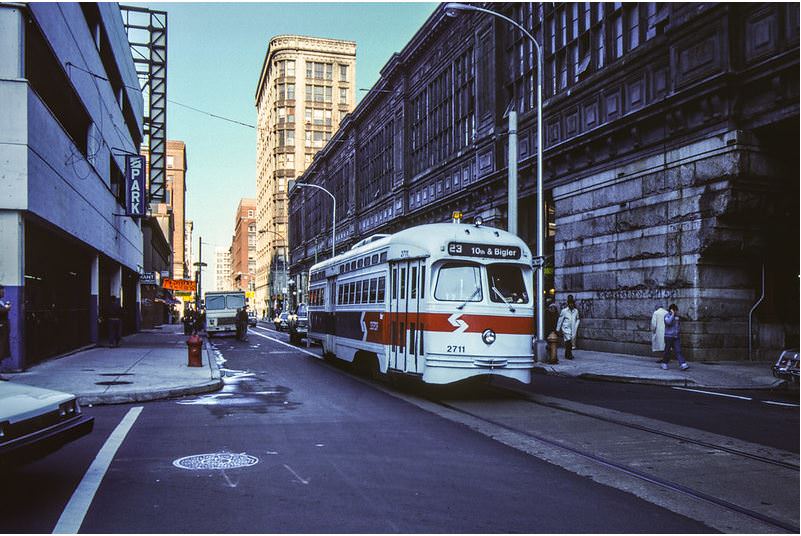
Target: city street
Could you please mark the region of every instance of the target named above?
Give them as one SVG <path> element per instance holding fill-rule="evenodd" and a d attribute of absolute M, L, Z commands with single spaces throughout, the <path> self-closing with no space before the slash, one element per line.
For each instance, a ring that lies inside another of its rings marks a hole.
<path fill-rule="evenodd" d="M 446 387 L 424 387 L 412 381 L 378 382 L 358 376 L 347 367 L 319 359 L 319 347 L 291 347 L 287 335 L 260 324 L 243 343 L 231 337 L 211 339 L 226 376 L 226 386 L 218 393 L 140 404 L 84 408 L 96 420 L 93 434 L 5 477 L 15 491 L 2 500 L 3 532 L 215 533 L 450 532 L 789 532 L 798 518 L 798 398 L 777 393 L 741 394 L 741 399 L 657 386 L 628 385 L 536 376 L 531 386 L 478 382 Z M 108 469 L 99 473 L 89 468 L 109 438 L 117 437 L 118 449 L 110 455 Z M 119 426 L 131 426 L 120 439 Z M 87 481 L 99 481 L 96 493 Z"/>

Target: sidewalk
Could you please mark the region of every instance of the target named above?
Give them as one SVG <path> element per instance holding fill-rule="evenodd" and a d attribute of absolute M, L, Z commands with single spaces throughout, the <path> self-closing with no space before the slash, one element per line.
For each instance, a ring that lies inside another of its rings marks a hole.
<path fill-rule="evenodd" d="M 202 367 L 188 367 L 187 338 L 183 333 L 181 325 L 164 325 L 162 329 L 147 330 L 124 337 L 118 348 L 96 347 L 42 363 L 20 373 L 4 373 L 3 376 L 11 381 L 76 394 L 81 405 L 139 402 L 214 391 L 222 387 L 220 370 L 209 347 L 205 342 L 202 354 Z"/>
<path fill-rule="evenodd" d="M 96 347 L 42 363 L 22 373 L 4 373 L 4 377 L 16 382 L 77 394 L 80 404 L 110 404 L 146 401 L 215 391 L 222 387 L 221 372 L 208 343 L 204 342 L 203 367 L 187 367 L 186 338 L 180 325 L 165 325 L 160 329 L 148 330 L 125 337 L 118 348 Z M 657 363 L 658 356 L 636 356 L 574 349 L 575 360 L 565 360 L 561 349 L 559 363 L 554 365 L 539 363 L 535 364 L 535 373 L 606 381 L 720 389 L 769 389 L 781 387 L 785 382 L 772 376 L 770 362 L 690 362 L 690 369 L 682 372 L 674 360 L 669 370 L 662 370 Z"/>
<path fill-rule="evenodd" d="M 559 363 L 554 365 L 539 363 L 535 365 L 535 371 L 551 375 L 630 383 L 725 389 L 768 389 L 780 387 L 786 381 L 773 377 L 771 368 L 774 362 L 719 361 L 711 362 L 689 362 L 689 370 L 681 371 L 676 361 L 672 359 L 669 370 L 662 370 L 657 362 L 660 356 L 656 354 L 649 356 L 636 356 L 578 349 L 574 351 L 574 360 L 563 359 L 563 350 L 559 350 Z"/>

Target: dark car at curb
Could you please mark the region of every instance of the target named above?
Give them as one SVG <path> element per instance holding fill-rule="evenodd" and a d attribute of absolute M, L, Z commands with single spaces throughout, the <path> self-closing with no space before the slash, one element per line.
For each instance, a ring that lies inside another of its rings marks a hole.
<path fill-rule="evenodd" d="M 71 394 L 16 383 L 0 378 L 0 471 L 35 461 L 57 450 L 66 444 L 90 433 L 93 428 L 94 418 L 83 414 L 75 396 Z"/>
<path fill-rule="evenodd" d="M 299 344 L 302 338 L 306 337 L 308 332 L 308 312 L 305 304 L 300 304 L 294 313 L 289 316 L 288 323 L 288 327 L 290 338 L 290 343 L 295 344 Z"/>

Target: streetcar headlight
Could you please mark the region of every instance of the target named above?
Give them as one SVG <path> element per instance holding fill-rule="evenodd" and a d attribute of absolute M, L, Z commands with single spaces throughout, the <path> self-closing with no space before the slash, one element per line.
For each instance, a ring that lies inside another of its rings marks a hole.
<path fill-rule="evenodd" d="M 496 339 L 496 334 L 493 330 L 489 329 L 486 329 L 482 334 L 482 339 L 485 344 L 490 345 L 494 343 Z"/>

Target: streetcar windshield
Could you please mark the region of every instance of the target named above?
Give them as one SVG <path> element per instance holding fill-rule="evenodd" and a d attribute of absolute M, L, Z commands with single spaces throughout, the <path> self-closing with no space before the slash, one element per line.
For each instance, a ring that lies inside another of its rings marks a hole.
<path fill-rule="evenodd" d="M 512 304 L 521 304 L 530 302 L 527 294 L 524 280 L 521 265 L 505 264 L 498 263 L 487 266 L 487 272 L 490 289 L 490 297 L 493 302 Z"/>
<path fill-rule="evenodd" d="M 437 300 L 444 301 L 475 302 L 482 302 L 481 273 L 479 265 L 470 263 L 457 263 L 451 262 L 445 264 L 440 268 L 434 295 Z"/>

